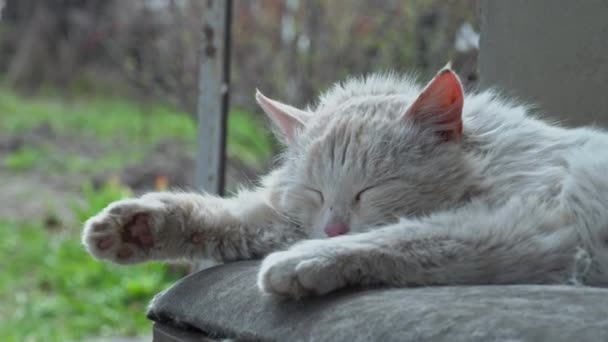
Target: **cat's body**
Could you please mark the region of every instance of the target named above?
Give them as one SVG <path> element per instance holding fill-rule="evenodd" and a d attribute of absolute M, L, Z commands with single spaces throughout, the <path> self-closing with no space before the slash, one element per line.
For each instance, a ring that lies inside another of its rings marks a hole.
<path fill-rule="evenodd" d="M 149 260 L 213 258 L 224 262 L 264 257 L 257 284 L 266 292 L 297 297 L 328 292 L 350 285 L 376 285 L 399 286 L 438 284 L 563 283 L 608 284 L 608 148 L 608 134 L 592 129 L 564 129 L 529 117 L 526 108 L 502 101 L 489 92 L 464 96 L 455 74 L 445 69 L 423 90 L 408 79 L 380 76 L 350 81 L 327 92 L 315 108 L 304 112 L 257 95 L 261 105 L 274 122 L 288 147 L 280 166 L 264 179 L 260 188 L 242 191 L 230 199 L 182 193 L 153 193 L 115 203 L 87 222 L 82 240 L 94 256 L 120 263 L 131 263 Z"/>

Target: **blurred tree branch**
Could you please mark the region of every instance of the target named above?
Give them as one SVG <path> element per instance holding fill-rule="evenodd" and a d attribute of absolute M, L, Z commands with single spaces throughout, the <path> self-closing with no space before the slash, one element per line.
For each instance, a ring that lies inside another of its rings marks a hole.
<path fill-rule="evenodd" d="M 443 1 L 437 0 L 353 0 L 348 2 L 313 0 L 235 0 L 233 31 L 233 77 L 231 99 L 234 106 L 257 112 L 252 90 L 259 88 L 271 96 L 299 106 L 309 103 L 317 93 L 332 83 L 348 76 L 374 71 L 393 70 L 400 72 L 432 73 L 452 58 L 457 68 L 473 75 L 476 69 L 476 50 L 464 56 L 453 48 L 456 31 L 466 21 L 476 26 L 478 0 Z M 70 89 L 76 84 L 104 88 L 148 99 L 172 103 L 190 113 L 195 113 L 202 26 L 201 19 L 205 2 L 197 0 L 131 1 L 97 0 L 7 0 L 0 23 L 0 71 L 12 85 L 27 89 L 35 89 L 45 83 Z"/>

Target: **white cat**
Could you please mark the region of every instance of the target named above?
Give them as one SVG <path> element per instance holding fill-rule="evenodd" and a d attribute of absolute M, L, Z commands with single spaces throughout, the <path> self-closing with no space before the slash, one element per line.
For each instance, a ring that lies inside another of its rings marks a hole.
<path fill-rule="evenodd" d="M 352 79 L 327 91 L 315 107 L 303 111 L 267 98 L 258 92 L 256 97 L 287 146 L 280 166 L 264 178 L 259 188 L 241 191 L 230 199 L 191 193 L 149 193 L 139 198 L 117 201 L 86 222 L 82 240 L 93 257 L 124 264 L 154 260 L 211 258 L 224 262 L 265 257 L 259 272 L 258 285 L 263 292 L 294 297 L 323 294 L 351 285 L 405 286 L 447 284 L 578 283 L 608 285 L 608 135 L 600 130 L 559 128 L 528 116 L 528 108 L 502 100 L 489 91 L 465 96 L 456 74 L 446 67 L 422 90 L 410 79 L 380 74 L 362 79 Z"/>

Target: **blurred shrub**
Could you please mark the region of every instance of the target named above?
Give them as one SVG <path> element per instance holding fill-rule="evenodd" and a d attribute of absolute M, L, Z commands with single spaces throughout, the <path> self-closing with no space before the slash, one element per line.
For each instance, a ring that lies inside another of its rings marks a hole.
<path fill-rule="evenodd" d="M 238 107 L 254 112 L 253 92 L 256 87 L 272 96 L 297 105 L 308 103 L 320 89 L 349 75 L 388 69 L 431 73 L 456 57 L 454 42 L 457 30 L 465 21 L 477 25 L 477 0 L 446 1 L 434 0 L 353 0 L 348 2 L 313 0 L 277 0 L 235 1 L 234 5 L 232 51 L 233 73 L 232 100 Z M 132 93 L 177 104 L 187 113 L 195 113 L 202 28 L 202 16 L 206 2 L 197 0 L 165 1 L 54 0 L 50 1 L 24 0 L 6 0 L 5 16 L 0 22 L 0 62 L 0 73 L 5 72 L 12 83 L 35 87 L 47 82 L 69 88 L 75 86 L 90 91 L 100 88 L 111 89 L 123 93 L 127 87 Z"/>

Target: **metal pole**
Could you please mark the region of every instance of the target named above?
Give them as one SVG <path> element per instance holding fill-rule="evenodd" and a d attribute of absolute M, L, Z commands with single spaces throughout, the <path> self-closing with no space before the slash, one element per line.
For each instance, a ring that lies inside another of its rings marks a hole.
<path fill-rule="evenodd" d="M 199 78 L 198 117 L 198 136 L 196 168 L 196 186 L 203 191 L 223 195 L 225 178 L 226 127 L 229 102 L 230 50 L 230 41 L 232 10 L 232 0 L 206 0 L 203 16 L 203 36 Z"/>

